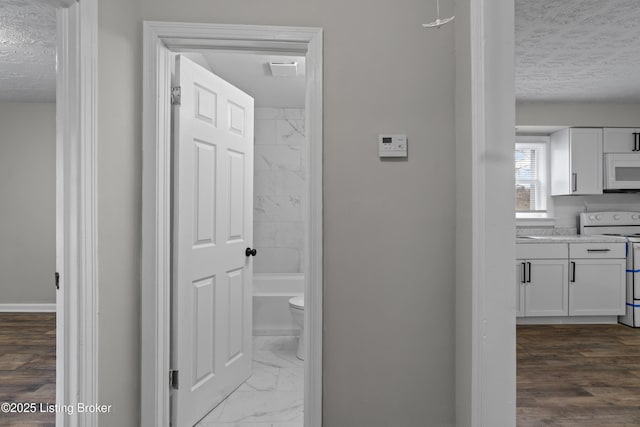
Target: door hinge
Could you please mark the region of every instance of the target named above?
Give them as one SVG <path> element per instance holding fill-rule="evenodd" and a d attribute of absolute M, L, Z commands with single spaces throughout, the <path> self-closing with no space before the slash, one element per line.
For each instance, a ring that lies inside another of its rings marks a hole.
<path fill-rule="evenodd" d="M 178 389 L 179 387 L 179 371 L 177 370 L 170 370 L 169 375 L 169 380 L 170 388 L 174 389 Z"/>
<path fill-rule="evenodd" d="M 176 86 L 171 88 L 171 104 L 174 105 L 180 105 L 181 101 L 181 88 L 180 86 Z"/>
<path fill-rule="evenodd" d="M 55 272 L 55 283 L 56 289 L 57 289 L 61 288 L 59 286 L 60 275 L 59 272 Z"/>

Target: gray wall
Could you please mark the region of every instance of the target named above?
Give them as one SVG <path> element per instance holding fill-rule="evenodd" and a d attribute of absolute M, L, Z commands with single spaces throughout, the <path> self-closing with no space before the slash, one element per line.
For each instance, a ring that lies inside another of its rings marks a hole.
<path fill-rule="evenodd" d="M 142 23 L 139 17 L 138 1 L 120 0 L 98 1 L 98 197 L 99 330 L 99 397 L 101 403 L 113 404 L 112 412 L 101 416 L 100 422 L 102 426 L 134 427 L 139 425 L 140 363 L 140 311 L 141 191 L 141 99 L 142 95 L 141 44 Z"/>
<path fill-rule="evenodd" d="M 0 108 L 0 304 L 55 304 L 55 289 L 53 280 L 55 269 L 55 146 L 56 136 L 54 103 L 31 103 L 1 102 Z"/>
<path fill-rule="evenodd" d="M 325 296 L 324 319 L 324 427 L 361 426 L 454 426 L 454 237 L 455 221 L 454 68 L 453 25 L 427 32 L 419 25 L 434 14 L 433 6 L 421 0 L 382 1 L 378 0 L 282 0 L 237 2 L 229 0 L 116 0 L 99 2 L 99 136 L 100 400 L 114 405 L 112 413 L 101 417 L 103 425 L 137 426 L 139 406 L 141 145 L 141 20 L 159 20 L 324 27 L 324 64 L 324 198 Z M 409 161 L 380 161 L 377 156 L 377 133 L 406 132 L 409 138 Z"/>
<path fill-rule="evenodd" d="M 472 168 L 473 159 L 472 140 L 471 82 L 470 33 L 470 0 L 456 1 L 455 14 L 456 18 L 455 33 L 456 67 L 455 98 L 456 142 L 456 208 L 455 255 L 458 260 L 473 261 L 473 246 L 469 244 L 473 231 L 472 185 L 473 181 Z M 456 427 L 467 427 L 472 425 L 472 416 L 473 398 L 472 394 L 473 380 L 472 374 L 474 350 L 472 329 L 464 326 L 473 322 L 473 293 L 472 284 L 474 279 L 472 262 L 458 262 L 456 268 L 455 321 L 456 325 L 455 346 L 456 375 L 455 380 Z"/>

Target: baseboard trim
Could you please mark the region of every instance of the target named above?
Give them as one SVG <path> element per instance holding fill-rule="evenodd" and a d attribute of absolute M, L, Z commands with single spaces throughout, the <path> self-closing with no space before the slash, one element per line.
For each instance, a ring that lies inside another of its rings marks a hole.
<path fill-rule="evenodd" d="M 538 325 L 561 324 L 614 324 L 618 323 L 618 316 L 567 316 L 545 317 L 520 317 L 516 318 L 516 325 Z"/>
<path fill-rule="evenodd" d="M 56 304 L 0 304 L 0 312 L 56 312 Z"/>

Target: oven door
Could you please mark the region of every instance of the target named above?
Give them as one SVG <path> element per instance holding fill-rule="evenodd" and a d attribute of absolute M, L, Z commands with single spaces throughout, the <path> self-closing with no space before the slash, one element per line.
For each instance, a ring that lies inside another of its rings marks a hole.
<path fill-rule="evenodd" d="M 630 251 L 627 257 L 627 303 L 634 303 L 634 300 L 640 300 L 640 243 L 627 243 L 627 246 Z"/>
<path fill-rule="evenodd" d="M 605 175 L 604 190 L 640 190 L 640 154 L 604 154 L 605 164 Z"/>

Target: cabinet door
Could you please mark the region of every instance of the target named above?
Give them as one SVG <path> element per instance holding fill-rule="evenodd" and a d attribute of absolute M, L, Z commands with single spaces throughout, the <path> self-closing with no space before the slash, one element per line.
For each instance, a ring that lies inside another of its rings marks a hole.
<path fill-rule="evenodd" d="M 562 316 L 568 314 L 568 263 L 567 259 L 561 260 L 548 259 L 550 260 L 528 260 L 531 264 L 526 283 L 524 287 L 525 291 L 524 311 L 526 316 L 534 317 L 551 316 Z M 529 264 L 526 269 L 529 270 Z"/>
<path fill-rule="evenodd" d="M 575 263 L 575 274 L 573 274 L 573 266 L 571 266 L 572 271 L 570 283 L 569 306 L 569 315 L 575 316 L 610 315 L 621 315 L 625 313 L 625 269 L 626 261 L 622 259 L 572 259 L 571 262 Z"/>
<path fill-rule="evenodd" d="M 633 128 L 605 128 L 603 139 L 604 153 L 625 153 L 636 152 L 637 149 L 634 133 L 639 131 Z"/>
<path fill-rule="evenodd" d="M 603 168 L 602 143 L 602 129 L 592 128 L 574 128 L 570 130 L 570 146 L 571 194 L 579 195 L 592 194 L 603 194 L 603 177 L 602 172 Z"/>
<path fill-rule="evenodd" d="M 516 262 L 516 317 L 523 317 L 524 315 L 525 282 L 526 273 L 525 271 L 526 265 L 526 261 L 523 259 L 517 259 Z"/>

